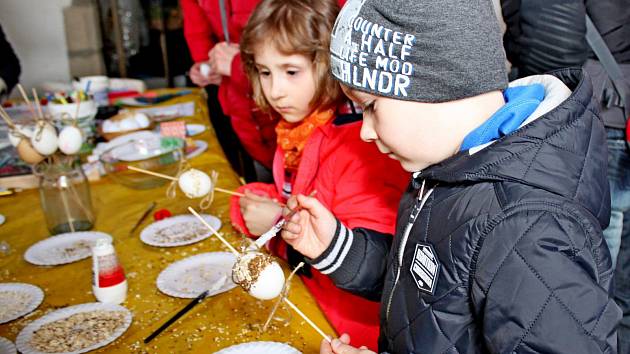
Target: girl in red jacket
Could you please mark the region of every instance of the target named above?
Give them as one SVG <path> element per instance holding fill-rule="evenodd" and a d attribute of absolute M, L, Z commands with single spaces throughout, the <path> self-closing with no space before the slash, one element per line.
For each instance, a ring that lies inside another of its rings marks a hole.
<path fill-rule="evenodd" d="M 360 141 L 361 115 L 338 113 L 342 96 L 339 86 L 329 74 L 330 66 L 328 49 L 332 27 L 339 8 L 335 0 L 302 1 L 298 0 L 263 0 L 254 11 L 241 36 L 241 57 L 253 88 L 254 98 L 260 109 L 281 118 L 276 128 L 278 145 L 273 162 L 274 184 L 252 183 L 240 188 L 247 196 L 231 199 L 231 222 L 249 236 L 258 236 L 268 230 L 280 217 L 283 203 L 293 194 L 308 194 L 317 190 L 316 198 L 329 208 L 346 226 L 367 228 L 382 233 L 393 233 L 397 204 L 409 178 L 397 162 L 379 154 L 375 145 Z M 379 303 L 366 300 L 336 288 L 328 277 L 311 268 L 301 277 L 335 329 L 341 333 L 347 332 L 360 343 L 376 348 L 379 323 Z M 296 265 L 298 254 L 278 237 L 266 244 L 270 251 Z"/>

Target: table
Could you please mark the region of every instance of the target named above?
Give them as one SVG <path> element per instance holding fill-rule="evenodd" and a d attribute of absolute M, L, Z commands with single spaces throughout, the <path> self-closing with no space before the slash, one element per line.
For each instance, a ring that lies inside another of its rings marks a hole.
<path fill-rule="evenodd" d="M 127 298 L 123 305 L 133 312 L 133 324 L 121 338 L 95 352 L 120 353 L 166 353 L 189 352 L 210 353 L 237 343 L 261 340 L 285 342 L 306 353 L 318 353 L 321 337 L 295 313 L 291 312 L 292 319 L 286 327 L 278 322 L 266 333 L 259 333 L 257 326 L 262 326 L 272 307 L 274 301 L 258 301 L 239 288 L 208 298 L 146 346 L 142 340 L 167 319 L 188 303 L 189 299 L 172 298 L 159 292 L 155 284 L 158 274 L 170 264 L 181 259 L 203 252 L 227 250 L 215 236 L 191 245 L 172 248 L 157 248 L 143 244 L 139 238 L 140 231 L 152 221 L 150 217 L 130 236 L 129 231 L 152 200 L 157 203 L 156 210 L 167 207 L 174 215 L 187 213 L 187 206 L 197 207 L 199 200 L 186 199 L 180 192 L 176 199 L 167 199 L 165 186 L 148 190 L 133 190 L 117 184 L 105 176 L 101 181 L 91 183 L 92 199 L 96 215 L 95 230 L 110 234 L 114 239 L 114 245 L 127 276 L 129 287 Z M 14 341 L 22 327 L 52 310 L 71 305 L 96 301 L 91 291 L 91 259 L 53 267 L 42 267 L 29 264 L 23 258 L 24 252 L 34 243 L 49 236 L 39 203 L 38 190 L 30 190 L 0 198 L 0 213 L 6 216 L 6 223 L 0 226 L 0 239 L 9 243 L 12 252 L 6 257 L 0 256 L 0 282 L 27 282 L 41 287 L 45 293 L 44 303 L 31 314 L 0 326 L 0 335 Z M 234 189 L 240 185 L 238 177 L 231 169 L 209 124 L 205 100 L 197 90 L 193 93 L 168 101 L 165 105 L 195 101 L 195 116 L 183 118 L 189 123 L 205 124 L 209 129 L 195 138 L 208 142 L 209 150 L 189 161 L 193 167 L 207 171 L 213 169 L 219 172 L 218 187 Z M 289 298 L 327 333 L 335 333 L 299 278 L 294 277 Z M 210 209 L 205 212 L 219 216 L 223 223 L 222 232 L 233 245 L 238 245 L 241 237 L 231 226 L 229 218 L 229 195 L 218 193 Z M 288 276 L 287 265 L 282 264 Z"/>

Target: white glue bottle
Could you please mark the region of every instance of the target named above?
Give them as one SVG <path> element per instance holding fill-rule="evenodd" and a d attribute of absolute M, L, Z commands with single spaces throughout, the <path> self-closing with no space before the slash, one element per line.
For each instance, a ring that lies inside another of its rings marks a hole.
<path fill-rule="evenodd" d="M 117 304 L 122 303 L 126 298 L 128 287 L 124 272 L 118 261 L 114 248 L 109 239 L 99 238 L 92 249 L 93 267 L 93 293 L 99 302 Z"/>

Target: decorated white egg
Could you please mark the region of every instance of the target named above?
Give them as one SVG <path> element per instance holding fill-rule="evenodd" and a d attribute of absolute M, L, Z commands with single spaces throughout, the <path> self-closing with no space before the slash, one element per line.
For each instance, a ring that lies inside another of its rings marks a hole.
<path fill-rule="evenodd" d="M 195 169 L 190 169 L 182 174 L 179 178 L 178 183 L 181 190 L 185 193 L 187 197 L 192 198 L 198 198 L 207 195 L 211 191 L 212 187 L 212 182 L 209 176 L 205 173 L 199 170 Z"/>
<path fill-rule="evenodd" d="M 285 281 L 284 273 L 281 267 L 271 256 L 258 252 L 252 252 L 244 254 L 237 259 L 232 271 L 232 276 L 233 280 L 251 295 L 256 298 L 262 300 L 268 300 L 277 297 L 282 291 Z"/>
<path fill-rule="evenodd" d="M 32 135 L 31 140 L 31 144 L 35 150 L 39 153 L 43 155 L 51 155 L 57 150 L 58 146 L 58 139 L 57 134 L 55 128 L 51 124 L 47 123 L 43 123 L 42 125 L 38 125 Z"/>
<path fill-rule="evenodd" d="M 83 137 L 80 129 L 74 126 L 66 126 L 60 132 L 58 141 L 59 143 L 59 148 L 64 154 L 71 155 L 75 154 L 79 152 L 83 143 Z"/>

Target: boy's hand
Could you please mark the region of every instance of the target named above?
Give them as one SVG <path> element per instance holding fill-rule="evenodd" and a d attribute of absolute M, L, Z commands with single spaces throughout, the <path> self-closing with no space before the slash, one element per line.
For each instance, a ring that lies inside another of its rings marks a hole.
<path fill-rule="evenodd" d="M 290 198 L 286 206 L 292 210 L 296 208 L 303 208 L 286 222 L 281 233 L 282 238 L 296 250 L 305 256 L 313 259 L 318 257 L 327 249 L 331 242 L 336 229 L 336 220 L 333 214 L 314 197 L 308 197 L 301 194 Z M 291 212 L 285 208 L 284 214 Z"/>
<path fill-rule="evenodd" d="M 249 230 L 252 235 L 258 236 L 269 230 L 274 224 L 282 212 L 282 208 L 277 201 L 271 199 L 266 196 L 262 196 L 246 190 L 244 194 L 246 195 L 239 199 L 240 210 L 248 230 Z"/>
<path fill-rule="evenodd" d="M 367 349 L 367 347 L 363 346 L 358 349 L 349 345 L 350 341 L 349 335 L 343 334 L 339 339 L 333 339 L 331 343 L 323 339 L 320 348 L 320 354 L 377 354 Z"/>
<path fill-rule="evenodd" d="M 212 71 L 224 76 L 231 76 L 231 71 L 232 61 L 234 57 L 240 53 L 240 49 L 238 44 L 229 44 L 225 42 L 222 42 L 215 45 L 208 53 L 209 57 L 209 61 Z"/>

